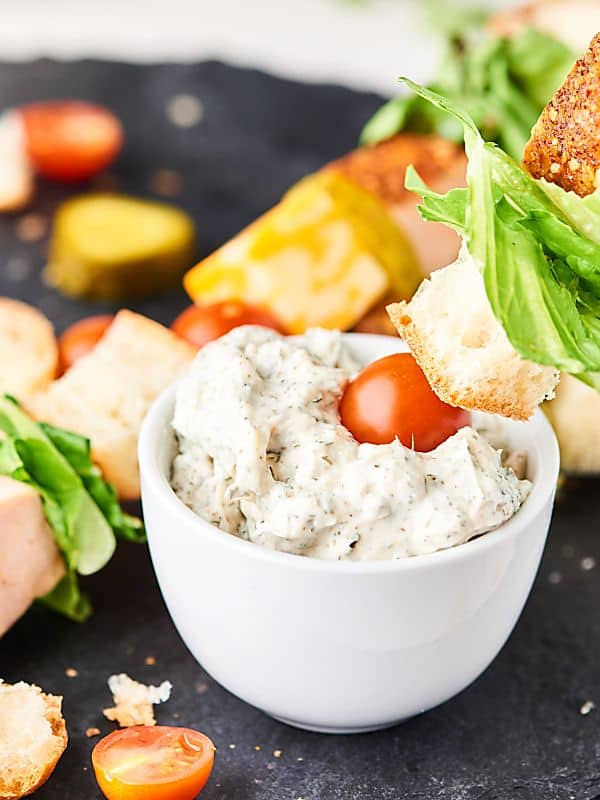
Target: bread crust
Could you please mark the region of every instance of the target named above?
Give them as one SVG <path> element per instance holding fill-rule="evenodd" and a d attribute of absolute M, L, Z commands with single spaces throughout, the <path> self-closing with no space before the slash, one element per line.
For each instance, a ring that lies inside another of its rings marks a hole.
<path fill-rule="evenodd" d="M 535 178 L 543 178 L 581 196 L 589 195 L 596 190 L 596 174 L 600 164 L 600 34 L 596 34 L 587 51 L 575 64 L 565 81 L 545 108 L 533 129 L 531 138 L 525 149 L 523 167 Z"/>
<path fill-rule="evenodd" d="M 498 392 L 490 392 L 485 395 L 464 389 L 460 391 L 454 388 L 448 375 L 432 355 L 426 341 L 419 332 L 419 328 L 411 318 L 408 303 L 402 302 L 387 306 L 387 311 L 399 335 L 405 340 L 427 378 L 430 385 L 439 398 L 450 405 L 467 409 L 474 409 L 507 417 L 518 420 L 528 420 L 536 409 L 524 403 L 522 397 L 517 394 L 503 392 L 501 381 L 498 381 Z"/>
<path fill-rule="evenodd" d="M 143 417 L 156 396 L 188 366 L 196 352 L 189 344 L 158 323 L 134 312 L 121 310 L 104 336 L 92 351 L 77 362 L 59 379 L 27 400 L 27 408 L 35 418 L 76 432 L 91 439 L 93 459 L 102 470 L 106 480 L 114 484 L 121 500 L 138 500 L 140 490 L 137 457 L 137 440 Z"/>
<path fill-rule="evenodd" d="M 0 382 L 0 392 L 7 391 L 20 399 L 44 388 L 50 383 L 56 374 L 58 366 L 58 347 L 52 324 L 42 313 L 35 308 L 18 300 L 6 297 L 0 297 L 0 345 L 4 351 L 3 358 L 7 360 L 8 366 Z"/>
<path fill-rule="evenodd" d="M 68 734 L 65 721 L 61 709 L 63 697 L 42 693 L 43 698 L 46 705 L 46 712 L 45 717 L 50 724 L 55 745 L 51 755 L 38 774 L 25 776 L 20 782 L 9 785 L 3 781 L 0 775 L 0 800 L 18 800 L 23 797 L 29 796 L 44 785 L 53 772 L 68 744 Z"/>

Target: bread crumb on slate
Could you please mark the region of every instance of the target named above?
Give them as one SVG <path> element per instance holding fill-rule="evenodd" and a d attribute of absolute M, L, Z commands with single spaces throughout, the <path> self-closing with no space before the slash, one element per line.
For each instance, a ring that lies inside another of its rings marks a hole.
<path fill-rule="evenodd" d="M 595 709 L 595 704 L 592 700 L 587 700 L 581 705 L 580 710 L 580 715 L 587 715 Z"/>
<path fill-rule="evenodd" d="M 70 678 L 74 678 L 78 677 L 79 673 L 78 670 L 72 667 L 70 667 L 65 670 L 65 673 L 66 677 Z"/>
<path fill-rule="evenodd" d="M 145 660 L 145 664 L 148 666 L 152 666 L 156 664 L 156 658 L 152 656 L 148 656 Z"/>
<path fill-rule="evenodd" d="M 181 128 L 189 128 L 195 126 L 202 119 L 204 111 L 202 103 L 197 97 L 187 94 L 179 94 L 172 97 L 167 103 L 166 112 L 167 117 L 172 124 Z"/>
<path fill-rule="evenodd" d="M 150 181 L 150 187 L 153 192 L 160 195 L 168 197 L 174 197 L 181 193 L 183 182 L 182 174 L 172 169 L 160 168 L 153 172 Z"/>
<path fill-rule="evenodd" d="M 86 729 L 85 733 L 87 738 L 92 738 L 100 735 L 101 733 L 100 729 L 96 727 L 90 727 Z"/>
<path fill-rule="evenodd" d="M 122 727 L 128 727 L 138 725 L 145 725 L 152 726 L 156 724 L 153 706 L 168 700 L 171 693 L 172 685 L 169 681 L 165 681 L 158 686 L 147 686 L 132 679 L 127 675 L 123 673 L 109 677 L 108 685 L 113 697 L 114 707 L 103 710 L 104 716 L 111 721 L 115 721 Z"/>
<path fill-rule="evenodd" d="M 37 242 L 45 237 L 48 227 L 48 219 L 44 215 L 37 213 L 29 213 L 20 217 L 16 223 L 15 228 L 15 233 L 18 239 L 25 243 L 33 242 Z"/>

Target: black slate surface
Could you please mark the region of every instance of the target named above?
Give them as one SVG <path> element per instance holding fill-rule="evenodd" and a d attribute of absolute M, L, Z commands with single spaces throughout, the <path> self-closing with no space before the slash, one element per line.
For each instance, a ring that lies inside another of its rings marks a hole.
<path fill-rule="evenodd" d="M 219 749 L 212 779 L 202 795 L 207 800 L 509 800 L 592 800 L 600 797 L 600 549 L 600 501 L 597 481 L 567 484 L 557 507 L 547 550 L 532 595 L 515 632 L 493 665 L 474 685 L 443 706 L 390 730 L 367 735 L 338 737 L 300 732 L 275 722 L 228 694 L 205 674 L 182 645 L 164 609 L 145 547 L 124 544 L 104 572 L 84 581 L 97 609 L 93 619 L 78 627 L 36 606 L 0 642 L 0 675 L 9 681 L 28 680 L 62 695 L 70 733 L 70 746 L 49 783 L 35 795 L 42 800 L 86 800 L 100 797 L 88 762 L 93 742 L 84 736 L 87 727 L 112 728 L 100 713 L 110 700 L 105 683 L 108 674 L 122 670 L 146 682 L 173 681 L 173 698 L 157 712 L 159 722 L 196 726 L 212 736 Z M 0 107 L 46 97 L 77 96 L 109 104 L 122 116 L 127 130 L 127 147 L 112 171 L 123 190 L 150 196 L 149 182 L 156 167 L 181 170 L 185 185 L 177 201 L 196 217 L 203 252 L 209 251 L 266 208 L 296 179 L 354 146 L 361 124 L 378 103 L 377 97 L 330 86 L 308 86 L 212 62 L 194 65 L 137 66 L 89 61 L 66 64 L 43 61 L 22 65 L 0 64 Z M 45 243 L 24 243 L 14 234 L 20 216 L 0 218 L 0 292 L 38 304 L 61 329 L 76 318 L 108 307 L 64 300 L 39 280 Z M 204 117 L 198 126 L 185 131 L 172 126 L 163 113 L 168 99 L 181 92 L 196 95 L 204 105 Z M 175 291 L 166 297 L 133 305 L 167 324 L 186 303 L 183 292 Z M 46 216 L 71 190 L 44 183 L 32 210 Z M 583 715 L 580 707 L 591 699 L 599 708 Z M 77 678 L 64 675 L 69 666 L 78 670 Z"/>

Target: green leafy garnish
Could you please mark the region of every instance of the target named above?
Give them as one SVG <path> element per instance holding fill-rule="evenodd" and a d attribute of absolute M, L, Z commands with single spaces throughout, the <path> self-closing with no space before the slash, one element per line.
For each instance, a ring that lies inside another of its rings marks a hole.
<path fill-rule="evenodd" d="M 115 535 L 134 541 L 144 541 L 144 530 L 141 521 L 124 513 L 119 504 L 114 488 L 103 479 L 99 469 L 91 462 L 89 441 L 83 437 L 51 426 L 34 422 L 11 396 L 0 396 L 0 432 L 5 435 L 0 440 L 0 474 L 28 484 L 40 494 L 46 518 L 65 561 L 67 574 L 42 602 L 74 620 L 81 621 L 89 615 L 91 608 L 89 601 L 79 590 L 77 574 L 88 575 L 98 571 L 109 561 L 115 550 Z"/>
<path fill-rule="evenodd" d="M 429 87 L 467 112 L 485 140 L 497 142 L 504 150 L 515 158 L 520 160 L 532 128 L 546 103 L 564 79 L 577 55 L 568 47 L 553 37 L 534 28 L 525 29 L 510 38 L 496 36 L 484 30 L 480 23 L 469 30 L 450 30 L 447 51 L 436 80 Z M 406 95 L 394 98 L 380 108 L 364 127 L 360 140 L 362 144 L 374 144 L 405 130 L 422 133 L 437 133 L 447 139 L 462 141 L 462 126 L 419 95 Z"/>
<path fill-rule="evenodd" d="M 448 114 L 462 126 L 468 162 L 467 187 L 441 195 L 428 190 L 412 168 L 407 172 L 406 186 L 424 198 L 420 208 L 423 218 L 448 224 L 462 235 L 470 254 L 482 271 L 486 290 L 491 306 L 512 344 L 522 357 L 572 374 L 600 389 L 600 243 L 592 221 L 600 209 L 599 198 L 594 195 L 584 198 L 532 178 L 508 155 L 495 144 L 484 141 L 470 115 L 451 101 L 404 78 L 403 80 L 422 100 L 432 104 L 437 111 Z"/>

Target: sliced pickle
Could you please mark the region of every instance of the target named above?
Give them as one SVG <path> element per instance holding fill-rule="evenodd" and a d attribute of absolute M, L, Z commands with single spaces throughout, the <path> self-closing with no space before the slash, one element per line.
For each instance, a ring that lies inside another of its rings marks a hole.
<path fill-rule="evenodd" d="M 63 203 L 56 212 L 50 246 L 49 262 L 44 273 L 48 282 L 66 295 L 93 299 L 116 300 L 156 293 L 177 284 L 183 273 L 193 262 L 196 252 L 196 238 L 193 222 L 186 213 L 170 205 L 121 195 L 95 193 L 77 197 Z"/>

